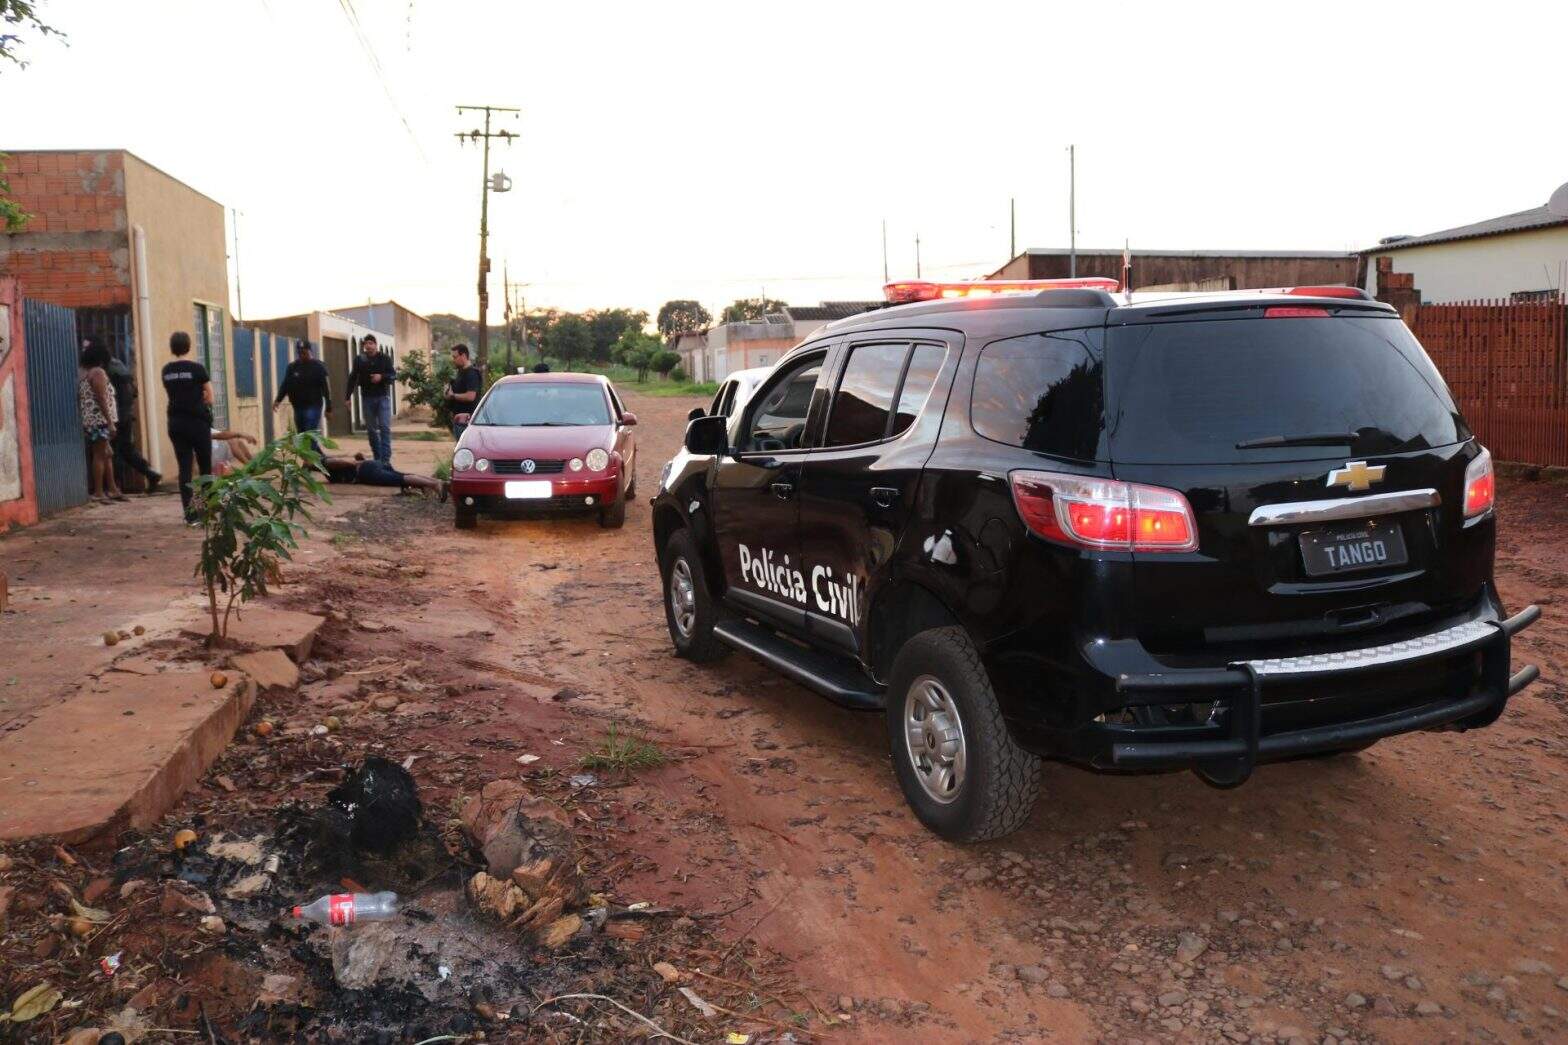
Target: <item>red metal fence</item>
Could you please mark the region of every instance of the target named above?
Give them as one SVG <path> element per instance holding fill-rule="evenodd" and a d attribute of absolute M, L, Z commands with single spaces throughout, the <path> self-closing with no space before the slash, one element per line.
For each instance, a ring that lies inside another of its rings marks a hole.
<path fill-rule="evenodd" d="M 1497 460 L 1568 467 L 1568 333 L 1568 308 L 1560 303 L 1519 303 L 1502 301 L 1419 306 L 1409 323 L 1442 373 L 1472 428 Z"/>

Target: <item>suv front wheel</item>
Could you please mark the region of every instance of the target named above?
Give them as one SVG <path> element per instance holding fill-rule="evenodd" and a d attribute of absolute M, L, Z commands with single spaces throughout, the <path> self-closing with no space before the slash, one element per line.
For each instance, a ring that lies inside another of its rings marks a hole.
<path fill-rule="evenodd" d="M 943 837 L 956 842 L 973 842 L 1001 837 L 1021 827 L 1031 813 L 1039 789 L 1040 761 L 1017 745 L 1004 723 L 997 699 L 975 645 L 961 627 L 928 629 L 909 640 L 895 657 L 887 693 L 887 722 L 895 774 L 910 806 L 926 826 Z"/>
<path fill-rule="evenodd" d="M 715 661 L 727 655 L 731 650 L 712 634 L 719 610 L 708 589 L 699 552 L 688 530 L 682 529 L 672 534 L 666 546 L 663 558 L 664 576 L 664 604 L 669 632 L 677 654 L 686 659 L 700 663 Z"/>

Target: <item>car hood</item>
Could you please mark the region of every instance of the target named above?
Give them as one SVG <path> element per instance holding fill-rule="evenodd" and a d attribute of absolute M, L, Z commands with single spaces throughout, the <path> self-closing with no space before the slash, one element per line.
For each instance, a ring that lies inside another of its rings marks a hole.
<path fill-rule="evenodd" d="M 457 445 L 483 457 L 554 459 L 568 459 L 582 456 L 593 448 L 614 449 L 614 427 L 610 425 L 563 427 L 528 427 L 470 426 Z"/>

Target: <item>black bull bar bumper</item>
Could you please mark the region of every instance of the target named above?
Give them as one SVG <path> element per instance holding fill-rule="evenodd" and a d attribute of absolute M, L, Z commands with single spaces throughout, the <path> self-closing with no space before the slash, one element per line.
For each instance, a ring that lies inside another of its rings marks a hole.
<path fill-rule="evenodd" d="M 1540 618 L 1539 606 L 1531 605 L 1503 621 L 1473 621 L 1420 638 L 1343 653 L 1235 663 L 1224 668 L 1177 670 L 1167 673 L 1118 676 L 1116 686 L 1121 703 L 1134 708 L 1213 700 L 1223 713 L 1204 726 L 1142 727 L 1118 731 L 1107 748 L 1109 767 L 1132 770 L 1190 766 L 1210 784 L 1227 788 L 1245 782 L 1258 763 L 1311 753 L 1354 747 L 1396 734 L 1447 727 L 1462 729 L 1488 725 L 1500 716 L 1509 698 L 1537 679 L 1540 671 L 1532 664 L 1510 674 L 1510 637 Z M 1372 717 L 1266 734 L 1262 733 L 1263 687 L 1271 682 L 1333 681 L 1357 670 L 1408 666 L 1419 671 L 1423 663 L 1471 652 L 1481 653 L 1480 683 L 1460 699 L 1444 699 Z"/>

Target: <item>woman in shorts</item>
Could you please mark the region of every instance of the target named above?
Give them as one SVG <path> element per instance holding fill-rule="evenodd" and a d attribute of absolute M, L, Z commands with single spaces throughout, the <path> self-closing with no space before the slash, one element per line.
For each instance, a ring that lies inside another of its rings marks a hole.
<path fill-rule="evenodd" d="M 113 467 L 112 440 L 116 433 L 115 419 L 117 415 L 116 395 L 107 373 L 110 357 L 107 347 L 95 339 L 88 339 L 79 358 L 78 394 L 82 425 L 89 452 L 89 481 L 91 497 L 102 502 L 128 500 L 118 488 Z"/>

